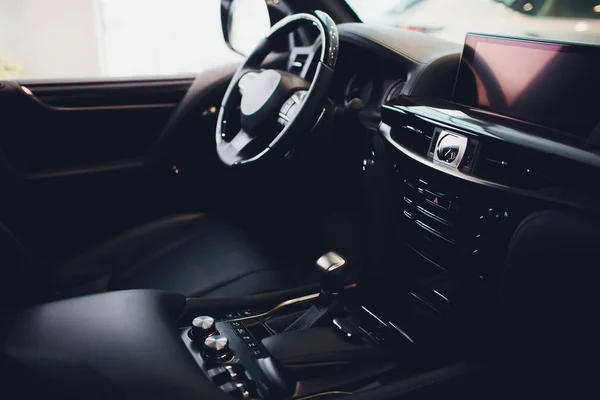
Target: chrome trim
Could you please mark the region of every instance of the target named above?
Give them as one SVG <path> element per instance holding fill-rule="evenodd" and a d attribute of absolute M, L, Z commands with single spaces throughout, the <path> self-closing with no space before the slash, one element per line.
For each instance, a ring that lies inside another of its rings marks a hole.
<path fill-rule="evenodd" d="M 433 160 L 439 164 L 444 165 L 451 168 L 458 169 L 458 167 L 463 158 L 467 148 L 468 140 L 465 136 L 446 130 L 441 130 L 438 136 L 438 139 L 433 152 Z M 457 139 L 460 143 L 460 147 L 456 158 L 451 162 L 447 162 L 439 159 L 438 152 L 440 144 L 447 136 L 451 136 Z"/>
<path fill-rule="evenodd" d="M 318 259 L 316 265 L 324 272 L 330 272 L 342 267 L 346 264 L 346 260 L 342 256 L 337 253 L 332 251 L 327 253 L 323 255 Z"/>
<path fill-rule="evenodd" d="M 248 399 L 250 398 L 250 394 L 246 389 L 243 384 L 244 383 L 235 383 L 235 386 L 239 389 L 242 394 L 242 398 L 244 399 Z"/>
<path fill-rule="evenodd" d="M 228 372 L 232 380 L 236 380 L 237 376 L 237 374 L 230 365 L 225 365 L 224 367 Z"/>
<path fill-rule="evenodd" d="M 432 228 L 427 225 L 421 221 L 417 219 L 414 219 L 415 223 L 420 227 L 433 235 L 446 242 L 451 244 L 456 245 L 456 242 L 453 240 L 444 236 L 443 234 Z"/>
<path fill-rule="evenodd" d="M 434 163 L 430 160 L 404 147 L 396 142 L 391 136 L 391 126 L 387 125 L 386 123 L 382 122 L 379 127 L 379 131 L 384 138 L 391 144 L 407 156 L 416 161 L 432 168 L 436 170 L 464 180 L 507 191 L 511 191 L 519 193 L 531 193 L 528 191 L 522 190 L 489 181 L 469 175 L 459 170 L 445 167 L 442 165 Z"/>
<path fill-rule="evenodd" d="M 390 325 L 400 333 L 408 340 L 412 343 L 414 343 L 414 340 L 403 330 L 396 325 L 391 321 L 388 321 Z"/>
<path fill-rule="evenodd" d="M 256 155 L 250 158 L 242 160 L 240 160 L 234 163 L 233 165 L 241 165 L 252 162 L 256 161 L 265 155 L 270 149 L 269 146 L 262 151 Z"/>
<path fill-rule="evenodd" d="M 321 112 L 321 113 L 317 119 L 317 120 L 313 126 L 311 130 L 313 130 L 318 127 L 322 119 L 325 114 L 326 110 L 324 106 Z"/>
<path fill-rule="evenodd" d="M 379 322 L 386 327 L 388 327 L 388 325 L 382 320 L 364 306 L 361 306 L 361 308 L 373 317 Z"/>
<path fill-rule="evenodd" d="M 379 127 L 379 133 L 393 146 L 405 155 L 415 161 L 421 164 L 441 172 L 463 180 L 482 185 L 488 187 L 519 195 L 526 196 L 563 205 L 576 206 L 581 207 L 581 204 L 576 204 L 572 201 L 565 199 L 558 199 L 537 191 L 515 188 L 473 176 L 456 169 L 448 168 L 433 162 L 427 158 L 404 147 L 395 141 L 391 136 L 391 126 L 387 125 L 386 123 L 382 122 Z M 584 208 L 597 213 L 597 209 L 589 206 Z M 395 110 L 388 106 L 383 106 L 391 110 Z"/>
<path fill-rule="evenodd" d="M 245 321 L 267 317 L 279 310 L 288 306 L 292 305 L 299 304 L 313 300 L 319 297 L 320 293 L 313 293 L 311 294 L 292 299 L 284 301 L 278 304 L 270 310 L 266 312 L 259 314 L 251 316 L 224 320 L 227 321 Z M 356 288 L 358 285 L 355 283 L 349 284 L 344 287 L 345 290 Z"/>
<path fill-rule="evenodd" d="M 291 305 L 300 304 L 312 300 L 316 299 L 319 295 L 319 293 L 314 293 L 308 295 L 297 298 L 291 299 L 280 303 L 270 310 L 266 312 L 256 315 L 245 317 L 227 320 L 228 321 L 245 321 L 267 317 L 271 315 L 275 312 L 283 308 Z"/>
<path fill-rule="evenodd" d="M 433 292 L 444 300 L 448 302 L 449 303 L 451 303 L 449 299 L 445 296 L 441 294 L 441 293 L 434 289 Z"/>
<path fill-rule="evenodd" d="M 130 109 L 143 109 L 166 108 L 172 108 L 176 106 L 176 103 L 141 104 L 118 105 L 96 106 L 69 107 L 57 106 L 45 103 L 36 96 L 30 89 L 23 85 L 21 85 L 22 91 L 29 97 L 34 100 L 37 104 L 46 109 L 54 111 L 96 111 L 107 110 Z"/>
<path fill-rule="evenodd" d="M 415 252 L 415 253 L 426 261 L 430 263 L 434 266 L 445 272 L 449 272 L 447 270 L 436 262 L 431 259 L 431 258 L 424 254 L 422 252 L 411 245 L 407 243 L 405 243 L 407 247 L 408 247 Z"/>
<path fill-rule="evenodd" d="M 439 310 L 430 302 L 425 299 L 424 299 L 413 292 L 410 292 L 411 297 L 412 296 L 419 301 L 430 308 L 434 311 L 439 314 L 441 314 Z"/>
<path fill-rule="evenodd" d="M 33 92 L 28 88 L 27 87 L 22 85 L 21 88 L 23 92 L 29 96 L 34 96 Z"/>
<path fill-rule="evenodd" d="M 433 219 L 439 223 L 447 226 L 451 227 L 455 225 L 429 211 L 418 205 L 417 204 L 416 208 L 420 213 L 432 219 Z M 406 196 L 405 199 L 406 201 Z"/>
<path fill-rule="evenodd" d="M 298 398 L 295 400 L 305 400 L 316 399 L 323 396 L 338 395 L 351 395 L 355 394 L 353 392 L 337 391 L 331 391 L 327 392 L 324 392 Z"/>

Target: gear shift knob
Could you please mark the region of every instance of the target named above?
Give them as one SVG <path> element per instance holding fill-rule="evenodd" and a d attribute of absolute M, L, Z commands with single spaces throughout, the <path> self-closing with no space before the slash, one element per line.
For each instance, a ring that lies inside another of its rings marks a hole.
<path fill-rule="evenodd" d="M 346 281 L 348 268 L 347 262 L 342 256 L 335 252 L 329 252 L 321 256 L 317 261 L 317 266 L 323 275 L 321 285 L 321 292 L 316 302 L 297 319 L 286 328 L 285 332 L 297 330 L 302 330 L 309 329 L 325 319 L 330 317 L 337 309 L 341 302 L 341 296 L 337 296 L 344 288 Z"/>
<path fill-rule="evenodd" d="M 321 286 L 322 293 L 327 294 L 335 294 L 340 292 L 344 287 L 347 274 L 347 261 L 342 256 L 335 252 L 329 252 L 321 256 L 317 261 L 317 266 L 323 274 Z"/>

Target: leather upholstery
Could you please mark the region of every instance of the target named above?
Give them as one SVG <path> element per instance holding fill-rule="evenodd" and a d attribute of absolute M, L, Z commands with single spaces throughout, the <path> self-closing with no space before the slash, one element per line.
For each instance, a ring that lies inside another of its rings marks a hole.
<path fill-rule="evenodd" d="M 185 305 L 185 296 L 153 290 L 138 290 L 101 294 L 43 304 L 26 310 L 11 321 L 9 330 L 1 350 L 8 360 L 3 388 L 5 393 L 15 393 L 4 398 L 97 399 L 228 399 L 226 395 L 202 375 L 195 361 L 183 344 L 175 324 Z M 14 384 L 10 391 L 6 390 L 8 383 Z"/>
<path fill-rule="evenodd" d="M 183 294 L 189 297 L 198 296 L 219 297 L 248 295 L 285 288 L 285 272 L 275 268 L 272 262 L 259 252 L 242 232 L 213 217 L 201 214 L 185 214 L 157 220 L 123 234 L 96 248 L 69 261 L 60 267 L 57 275 L 59 287 L 63 296 L 70 296 L 114 290 L 143 288 L 165 290 Z"/>

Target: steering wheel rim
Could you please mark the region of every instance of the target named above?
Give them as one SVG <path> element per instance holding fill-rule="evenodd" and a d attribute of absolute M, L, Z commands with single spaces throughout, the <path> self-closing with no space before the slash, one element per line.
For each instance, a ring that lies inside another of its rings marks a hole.
<path fill-rule="evenodd" d="M 316 10 L 315 15 L 304 13 L 296 14 L 286 17 L 274 25 L 267 36 L 262 40 L 236 71 L 225 93 L 219 112 L 216 128 L 216 147 L 219 158 L 227 166 L 242 165 L 258 161 L 268 154 L 276 153 L 289 147 L 303 130 L 313 128 L 305 125 L 316 120 L 323 109 L 323 103 L 332 81 L 339 50 L 339 38 L 336 24 L 326 13 Z M 274 70 L 261 70 L 261 64 L 273 49 L 276 41 L 291 33 L 304 24 L 311 24 L 317 27 L 322 46 L 313 80 L 309 83 L 287 72 Z M 274 111 L 281 113 L 283 99 L 296 102 L 295 113 L 276 136 L 265 148 L 255 149 L 251 152 L 244 151 L 252 141 L 258 137 L 255 133 L 245 131 L 275 116 Z M 226 141 L 227 120 L 230 111 L 238 106 L 238 100 L 242 110 L 242 127 L 232 140 Z M 305 92 L 302 98 L 298 98 L 298 92 Z M 295 100 L 288 100 L 295 96 Z"/>

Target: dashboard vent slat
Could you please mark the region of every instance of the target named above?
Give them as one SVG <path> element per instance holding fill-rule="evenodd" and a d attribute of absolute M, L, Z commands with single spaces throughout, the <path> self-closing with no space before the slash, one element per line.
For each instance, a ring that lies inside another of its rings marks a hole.
<path fill-rule="evenodd" d="M 492 148 L 486 146 L 481 153 L 474 172 L 475 175 L 484 179 L 512 187 L 527 189 L 539 189 L 550 186 L 556 183 L 556 180 L 545 172 L 539 170 L 539 166 L 544 164 L 522 157 L 509 156 L 510 152 Z"/>
<path fill-rule="evenodd" d="M 403 146 L 423 156 L 427 155 L 432 141 L 433 133 L 433 129 L 429 127 L 418 125 L 413 123 L 411 124 L 406 124 L 396 127 L 391 131 L 391 135 L 394 140 Z"/>

